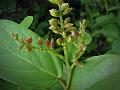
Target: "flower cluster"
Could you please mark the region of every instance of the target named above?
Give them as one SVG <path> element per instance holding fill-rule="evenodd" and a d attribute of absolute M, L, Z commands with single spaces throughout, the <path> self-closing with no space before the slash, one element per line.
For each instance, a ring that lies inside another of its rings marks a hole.
<path fill-rule="evenodd" d="M 33 48 L 34 50 L 34 46 L 32 44 L 33 40 L 32 37 L 28 36 L 30 37 L 20 38 L 18 38 L 18 34 L 16 31 L 15 33 L 11 33 L 13 34 L 11 35 L 13 39 L 20 43 L 19 49 L 25 48 L 25 50 L 30 51 L 28 52 L 32 51 Z M 44 40 L 40 38 L 39 37 L 37 41 L 38 47 L 36 48 L 41 48 L 44 43 L 45 43 L 46 47 L 49 49 L 53 49 L 54 47 L 54 39 L 52 38 L 50 42 L 47 38 L 44 42 Z"/>

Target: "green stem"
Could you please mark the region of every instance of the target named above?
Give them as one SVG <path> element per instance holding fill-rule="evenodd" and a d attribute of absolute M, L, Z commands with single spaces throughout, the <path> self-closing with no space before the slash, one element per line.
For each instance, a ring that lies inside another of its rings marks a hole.
<path fill-rule="evenodd" d="M 64 89 L 65 90 L 67 90 L 66 84 L 64 80 L 60 78 L 58 78 L 58 80 L 61 85 Z"/>
<path fill-rule="evenodd" d="M 72 70 L 70 67 L 70 66 L 67 54 L 67 49 L 65 44 L 63 48 L 64 49 L 65 61 L 67 68 L 67 73 L 68 71 L 67 75 L 68 74 L 67 80 L 66 84 L 67 82 L 67 88 L 68 90 L 71 82 Z"/>
<path fill-rule="evenodd" d="M 67 83 L 66 87 L 68 87 L 63 89 L 65 90 L 69 90 L 69 87 L 71 82 L 72 70 L 70 67 L 70 63 L 69 62 L 67 53 L 68 53 L 66 45 L 66 37 L 63 36 L 64 40 L 64 43 L 63 48 L 65 57 L 65 61 L 67 68 L 67 73 L 68 71 L 67 75 L 68 73 L 67 78 L 66 85 Z M 63 14 L 61 8 L 61 6 L 59 5 L 60 17 L 59 16 L 60 19 L 61 31 L 64 32 L 64 25 Z"/>

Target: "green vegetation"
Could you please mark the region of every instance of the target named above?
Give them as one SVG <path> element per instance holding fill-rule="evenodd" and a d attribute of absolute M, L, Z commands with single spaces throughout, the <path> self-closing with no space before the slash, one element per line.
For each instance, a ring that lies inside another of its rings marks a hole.
<path fill-rule="evenodd" d="M 119 82 L 120 83 L 120 38 L 120 1 L 118 0 L 110 1 L 112 0 L 50 0 L 5 0 L 0 2 L 0 90 L 120 90 Z"/>

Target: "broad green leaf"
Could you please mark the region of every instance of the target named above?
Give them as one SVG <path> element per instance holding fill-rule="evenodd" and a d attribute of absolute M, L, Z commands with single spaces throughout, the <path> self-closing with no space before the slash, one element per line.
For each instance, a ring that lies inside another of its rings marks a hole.
<path fill-rule="evenodd" d="M 49 90 L 47 89 L 36 89 L 29 87 L 25 87 L 11 83 L 4 80 L 2 80 L 2 84 L 0 86 L 0 90 Z"/>
<path fill-rule="evenodd" d="M 28 16 L 19 24 L 26 28 L 28 28 L 31 24 L 33 20 L 33 17 L 32 16 Z"/>
<path fill-rule="evenodd" d="M 46 89 L 37 89 L 30 87 L 25 87 L 11 83 L 7 81 L 1 79 L 0 90 L 63 90 L 63 87 L 59 84 L 54 85 L 53 87 Z"/>
<path fill-rule="evenodd" d="M 120 80 L 120 76 L 119 78 L 120 72 L 120 57 L 119 55 L 111 54 L 106 54 L 104 55 L 92 57 L 87 59 L 85 64 L 83 64 L 83 67 L 76 67 L 73 73 L 73 76 L 71 82 L 70 90 L 87 90 L 85 89 L 90 90 L 88 89 L 92 90 L 102 90 L 103 87 L 104 88 L 104 86 L 102 87 L 100 87 L 97 88 L 97 86 L 96 89 L 91 89 L 92 87 L 93 86 L 102 85 L 105 81 L 108 85 L 105 90 L 115 90 L 112 88 L 113 89 L 108 89 L 111 84 L 110 79 L 115 82 L 113 82 L 113 83 L 117 82 L 113 79 L 118 79 L 118 84 L 115 86 L 119 86 Z M 102 89 L 98 89 L 100 88 L 101 88 Z M 108 79 L 109 77 L 109 81 Z M 97 84 L 98 83 L 100 84 Z M 119 90 L 120 88 L 118 89 Z"/>
<path fill-rule="evenodd" d="M 0 20 L 0 77 L 8 81 L 12 82 L 16 84 L 23 85 L 28 87 L 39 88 L 49 88 L 58 82 L 56 78 L 58 78 L 62 76 L 62 66 L 60 60 L 60 59 L 57 55 L 52 52 L 51 53 L 47 51 L 43 50 L 45 51 L 35 49 L 30 52 L 24 50 L 23 48 L 22 50 L 18 49 L 18 47 L 20 44 L 12 38 L 11 39 L 11 34 L 15 32 L 18 32 L 18 37 L 20 38 L 24 38 L 30 36 L 33 38 L 32 46 L 33 44 L 36 48 L 38 46 L 37 43 L 38 38 L 39 36 L 19 24 L 16 23 L 8 20 Z M 45 49 L 45 46 L 44 47 Z"/>

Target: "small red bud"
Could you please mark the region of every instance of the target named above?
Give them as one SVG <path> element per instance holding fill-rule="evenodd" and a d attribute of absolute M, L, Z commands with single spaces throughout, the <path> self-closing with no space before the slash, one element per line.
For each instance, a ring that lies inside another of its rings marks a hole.
<path fill-rule="evenodd" d="M 79 33 L 76 31 L 71 31 L 72 36 L 77 37 L 79 36 Z"/>
<path fill-rule="evenodd" d="M 25 37 L 24 42 L 27 44 L 31 44 L 32 42 L 32 38 L 30 37 L 26 38 Z"/>
<path fill-rule="evenodd" d="M 52 38 L 50 43 L 50 47 L 53 48 L 55 43 L 54 44 L 54 39 Z"/>
<path fill-rule="evenodd" d="M 80 47 L 80 51 L 84 52 L 86 49 L 87 48 L 85 44 L 81 44 Z"/>
<path fill-rule="evenodd" d="M 30 52 L 32 51 L 32 48 L 28 45 L 26 45 L 26 50 Z"/>
<path fill-rule="evenodd" d="M 47 38 L 45 42 L 47 47 L 50 47 L 50 43 L 48 39 Z"/>
<path fill-rule="evenodd" d="M 38 38 L 38 44 L 40 47 L 43 43 L 43 42 L 41 38 Z"/>

